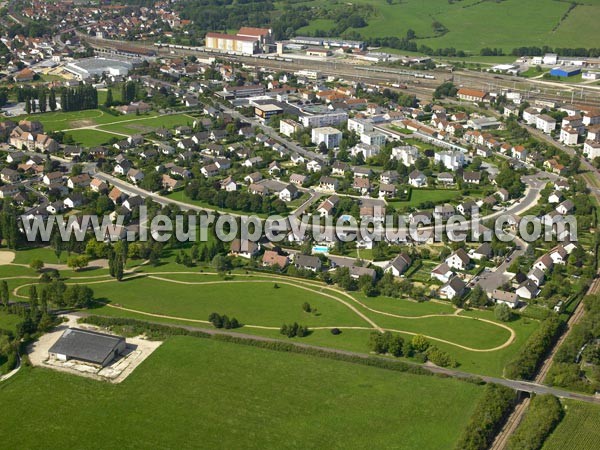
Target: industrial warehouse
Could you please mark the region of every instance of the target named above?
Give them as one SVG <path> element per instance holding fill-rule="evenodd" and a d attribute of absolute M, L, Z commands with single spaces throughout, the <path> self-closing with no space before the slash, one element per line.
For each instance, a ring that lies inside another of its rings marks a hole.
<path fill-rule="evenodd" d="M 80 80 L 84 80 L 94 76 L 99 76 L 106 74 L 113 76 L 126 76 L 134 66 L 133 62 L 129 61 L 105 58 L 86 58 L 71 62 L 65 65 L 64 69 Z"/>

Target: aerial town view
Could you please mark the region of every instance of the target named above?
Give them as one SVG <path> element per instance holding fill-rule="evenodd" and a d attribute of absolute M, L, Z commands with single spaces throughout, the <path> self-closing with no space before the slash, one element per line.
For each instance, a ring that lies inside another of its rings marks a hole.
<path fill-rule="evenodd" d="M 529 0 L 0 0 L 0 449 L 234 449 L 600 450 L 600 0 Z"/>

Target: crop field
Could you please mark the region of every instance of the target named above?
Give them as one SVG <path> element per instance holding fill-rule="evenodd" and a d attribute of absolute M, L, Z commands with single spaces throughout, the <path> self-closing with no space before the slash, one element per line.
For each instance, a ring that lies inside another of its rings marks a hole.
<path fill-rule="evenodd" d="M 565 411 L 565 416 L 547 440 L 542 450 L 593 450 L 597 449 L 600 441 L 600 405 L 588 404 L 588 403 L 569 401 L 564 401 Z"/>
<path fill-rule="evenodd" d="M 456 380 L 408 374 L 305 355 L 283 353 L 235 344 L 195 338 L 176 337 L 167 339 L 124 383 L 114 385 L 39 368 L 25 369 L 0 386 L 0 403 L 11 406 L 11 414 L 7 414 L 0 423 L 5 448 L 123 448 L 125 442 L 134 442 L 137 448 L 194 448 L 201 442 L 204 448 L 292 448 L 386 448 L 390 447 L 444 449 L 453 447 L 482 393 L 482 387 Z M 82 399 L 87 403 L 73 415 L 73 409 Z"/>
<path fill-rule="evenodd" d="M 393 36 L 404 37 L 409 29 L 413 29 L 418 38 L 415 43 L 435 48 L 451 47 L 476 53 L 483 47 L 502 48 L 508 53 L 515 47 L 527 46 L 594 47 L 593 43 L 600 41 L 600 2 L 596 0 L 587 0 L 578 5 L 562 20 L 571 3 L 551 0 L 530 0 L 526 2 L 515 0 L 506 0 L 499 2 L 472 0 L 449 2 L 445 0 L 432 0 L 425 2 L 418 0 L 389 1 L 379 0 L 358 0 L 353 4 L 373 6 L 374 12 L 366 17 L 367 27 L 353 28 L 346 31 L 356 31 L 364 38 Z M 310 33 L 320 29 L 326 31 L 335 27 L 335 21 L 317 17 L 308 26 L 299 30 L 297 34 Z M 448 30 L 445 34 L 435 35 L 431 24 L 437 20 Z M 312 6 L 324 4 L 318 0 L 301 3 Z"/>

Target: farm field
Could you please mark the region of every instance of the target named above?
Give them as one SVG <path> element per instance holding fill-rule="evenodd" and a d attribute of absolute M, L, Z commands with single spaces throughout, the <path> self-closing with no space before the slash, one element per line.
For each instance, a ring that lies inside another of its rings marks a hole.
<path fill-rule="evenodd" d="M 201 441 L 203 446 L 218 448 L 281 448 L 284 441 L 288 447 L 323 448 L 385 448 L 389 447 L 441 449 L 452 448 L 482 392 L 482 387 L 456 380 L 408 374 L 303 355 L 283 353 L 235 344 L 195 338 L 176 337 L 169 339 L 122 384 L 113 385 L 43 369 L 25 369 L 0 387 L 0 403 L 13 405 L 11 412 L 0 425 L 6 448 L 56 448 L 61 447 L 108 448 L 123 447 L 123 442 L 135 442 L 137 447 L 166 448 L 191 448 Z M 83 399 L 87 399 L 85 408 L 73 415 L 71 409 Z M 290 374 L 302 374 L 291 381 Z M 18 426 L 21 433 L 11 433 Z"/>
<path fill-rule="evenodd" d="M 597 450 L 600 439 L 600 406 L 586 403 L 570 401 L 564 401 L 563 404 L 565 408 L 565 416 L 544 444 L 543 450 Z"/>
<path fill-rule="evenodd" d="M 451 47 L 475 54 L 483 47 L 502 48 L 509 53 L 513 48 L 522 46 L 593 47 L 592 43 L 600 40 L 600 30 L 596 25 L 600 19 L 600 3 L 596 0 L 590 0 L 578 5 L 562 20 L 569 8 L 570 3 L 547 0 L 534 0 L 523 2 L 516 0 L 507 0 L 500 2 L 483 2 L 479 0 L 466 0 L 459 2 L 448 2 L 444 0 L 435 0 L 424 2 L 417 0 L 392 1 L 376 0 L 359 0 L 353 4 L 371 6 L 374 12 L 366 16 L 367 26 L 362 28 L 351 28 L 346 31 L 356 31 L 364 38 L 395 36 L 404 37 L 409 29 L 413 29 L 419 38 L 415 43 L 435 48 Z M 298 34 L 313 33 L 317 30 L 329 31 L 335 26 L 335 21 L 316 17 L 309 25 L 299 30 Z M 436 36 L 431 26 L 434 21 L 440 22 L 448 31 Z M 309 6 L 321 6 L 322 2 L 311 1 L 300 3 Z M 280 9 L 286 6 L 281 2 Z"/>

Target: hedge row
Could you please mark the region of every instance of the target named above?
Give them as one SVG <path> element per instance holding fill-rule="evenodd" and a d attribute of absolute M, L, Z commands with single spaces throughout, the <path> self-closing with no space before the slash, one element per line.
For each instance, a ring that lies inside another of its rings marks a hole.
<path fill-rule="evenodd" d="M 565 323 L 558 317 L 553 315 L 544 320 L 539 327 L 529 338 L 521 348 L 517 354 L 505 367 L 505 377 L 513 379 L 520 379 L 529 380 L 533 379 L 538 368 L 562 331 Z"/>
<path fill-rule="evenodd" d="M 509 388 L 501 385 L 493 384 L 487 384 L 484 389 L 484 394 L 477 404 L 475 409 L 466 427 L 455 448 L 458 450 L 484 450 L 490 447 L 494 439 L 495 435 L 499 432 L 509 415 L 516 401 L 516 392 Z"/>
<path fill-rule="evenodd" d="M 537 450 L 541 449 L 546 439 L 562 419 L 564 412 L 560 401 L 555 397 L 549 394 L 534 396 L 528 410 L 523 420 L 509 440 L 507 449 L 512 450 Z"/>

